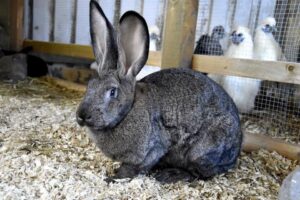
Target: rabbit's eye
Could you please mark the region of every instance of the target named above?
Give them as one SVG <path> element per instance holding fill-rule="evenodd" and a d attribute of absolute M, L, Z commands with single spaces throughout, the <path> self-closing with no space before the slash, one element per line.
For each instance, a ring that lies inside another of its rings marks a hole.
<path fill-rule="evenodd" d="M 110 89 L 110 97 L 112 97 L 116 98 L 117 96 L 117 89 L 114 87 Z"/>

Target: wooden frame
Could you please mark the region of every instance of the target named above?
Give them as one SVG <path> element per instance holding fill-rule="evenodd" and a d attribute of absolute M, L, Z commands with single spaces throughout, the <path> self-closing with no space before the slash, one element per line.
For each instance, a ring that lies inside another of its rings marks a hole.
<path fill-rule="evenodd" d="M 203 72 L 220 74 L 227 75 L 234 75 L 273 81 L 289 83 L 300 84 L 300 63 L 282 62 L 266 61 L 254 60 L 240 59 L 236 59 L 219 56 L 215 56 L 193 55 L 192 64 L 192 69 Z M 56 43 L 45 42 L 37 41 L 25 40 L 23 46 L 25 47 L 32 46 L 34 51 L 41 53 L 59 55 L 89 59 L 94 59 L 94 57 L 91 46 L 85 45 L 80 45 Z M 147 63 L 148 65 L 161 66 L 162 58 L 162 53 L 158 52 L 150 51 Z"/>
<path fill-rule="evenodd" d="M 220 74 L 227 75 L 240 76 L 272 81 L 282 82 L 289 83 L 300 84 L 300 63 L 285 62 L 273 61 L 265 61 L 249 59 L 239 59 L 229 58 L 221 56 L 215 56 L 193 55 L 193 63 L 192 65 L 194 70 L 210 73 Z"/>
<path fill-rule="evenodd" d="M 179 67 L 190 67 L 193 53 L 194 49 L 195 33 L 197 20 L 198 6 L 198 0 L 173 0 L 171 1 L 166 1 L 167 4 L 166 8 L 163 38 L 162 51 L 161 66 L 162 68 Z"/>
<path fill-rule="evenodd" d="M 94 60 L 94 56 L 93 51 L 91 46 L 87 45 L 66 44 L 62 43 L 47 42 L 39 41 L 28 40 L 24 40 L 23 45 L 23 47 L 29 47 L 29 46 L 33 47 L 33 51 L 40 53 L 44 53 L 49 54 L 64 56 L 76 57 L 81 58 Z M 160 52 L 156 52 L 150 51 L 147 63 L 149 65 L 157 66 L 161 66 L 161 54 Z"/>
<path fill-rule="evenodd" d="M 10 3 L 10 36 L 11 34 L 10 41 L 10 48 L 17 51 L 21 49 L 24 37 L 23 39 L 23 24 L 24 4 L 24 0 L 11 0 Z"/>

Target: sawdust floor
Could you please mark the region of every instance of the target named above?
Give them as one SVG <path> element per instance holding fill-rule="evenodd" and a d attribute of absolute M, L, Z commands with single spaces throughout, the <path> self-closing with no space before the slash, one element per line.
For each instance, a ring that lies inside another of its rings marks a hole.
<path fill-rule="evenodd" d="M 191 183 L 180 182 L 175 184 L 162 185 L 150 177 L 140 176 L 132 180 L 121 180 L 120 182 L 108 185 L 104 180 L 107 174 L 112 173 L 113 169 L 118 167 L 118 163 L 112 161 L 104 156 L 87 137 L 84 129 L 79 127 L 75 121 L 75 110 L 81 98 L 82 94 L 68 91 L 54 86 L 42 80 L 35 79 L 21 82 L 14 86 L 0 82 L 0 199 L 252 199 L 277 199 L 279 188 L 285 176 L 300 163 L 286 159 L 274 152 L 261 151 L 250 154 L 242 153 L 236 168 L 225 174 L 220 175 L 208 181 L 198 181 Z"/>

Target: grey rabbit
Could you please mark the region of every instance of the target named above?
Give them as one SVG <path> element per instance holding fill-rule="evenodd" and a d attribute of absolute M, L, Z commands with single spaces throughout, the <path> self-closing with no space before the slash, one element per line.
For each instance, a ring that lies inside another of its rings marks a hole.
<path fill-rule="evenodd" d="M 17 54 L 4 56 L 0 58 L 0 80 L 5 81 L 16 82 L 20 80 L 24 80 L 26 78 L 27 74 L 27 58 L 25 54 L 19 53 Z"/>
<path fill-rule="evenodd" d="M 210 79 L 202 74 L 189 69 L 167 69 L 152 74 L 137 82 L 135 78 L 146 62 L 148 57 L 149 38 L 147 25 L 143 17 L 133 11 L 126 12 L 120 19 L 118 31 L 115 31 L 96 1 L 92 0 L 90 4 L 90 20 L 92 44 L 98 67 L 98 75 L 89 81 L 86 93 L 77 111 L 76 117 L 79 124 L 88 127 L 91 137 L 105 155 L 121 163 L 114 176 L 108 178 L 108 181 L 120 178 L 132 178 L 140 174 L 147 174 L 151 171 L 157 180 L 167 183 L 181 180 L 191 181 L 196 178 L 207 179 L 217 174 L 222 173 L 235 166 L 241 148 L 242 134 L 238 112 L 232 100 L 222 88 Z"/>

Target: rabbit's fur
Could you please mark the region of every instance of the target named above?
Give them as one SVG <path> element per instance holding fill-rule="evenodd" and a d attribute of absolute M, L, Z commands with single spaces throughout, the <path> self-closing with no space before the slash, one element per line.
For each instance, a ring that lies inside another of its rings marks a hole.
<path fill-rule="evenodd" d="M 27 58 L 25 54 L 19 53 L 17 54 L 0 57 L 0 80 L 2 80 L 14 82 L 25 79 L 27 75 Z"/>
<path fill-rule="evenodd" d="M 226 171 L 234 166 L 241 149 L 242 135 L 239 119 L 238 112 L 232 100 L 220 86 L 202 74 L 188 69 L 169 69 L 154 73 L 144 78 L 140 82 L 136 82 L 135 77 L 144 65 L 148 56 L 149 37 L 146 23 L 140 15 L 131 11 L 124 14 L 121 19 L 118 35 L 114 31 L 97 2 L 92 0 L 90 4 L 90 15 L 91 33 L 94 51 L 98 66 L 99 75 L 90 80 L 87 89 L 85 96 L 77 111 L 77 120 L 79 124 L 87 126 L 90 131 L 90 135 L 97 145 L 108 157 L 121 162 L 121 166 L 113 178 L 130 178 L 142 173 L 146 173 L 157 166 L 159 169 L 155 176 L 160 180 L 166 182 L 176 181 L 180 179 L 189 180 L 196 178 L 201 178 L 205 179 Z"/>

